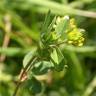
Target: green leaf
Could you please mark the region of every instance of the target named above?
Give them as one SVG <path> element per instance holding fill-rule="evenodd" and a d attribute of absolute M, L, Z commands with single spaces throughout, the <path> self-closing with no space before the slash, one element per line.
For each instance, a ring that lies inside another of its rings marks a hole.
<path fill-rule="evenodd" d="M 53 61 L 57 64 L 59 63 L 58 56 L 58 54 L 55 48 L 54 47 L 52 54 L 51 52 L 51 57 Z"/>
<path fill-rule="evenodd" d="M 52 53 L 51 54 L 51 60 L 54 65 L 57 71 L 58 69 L 59 71 L 63 69 L 65 64 L 65 59 L 60 49 L 58 48 L 54 48 Z"/>
<path fill-rule="evenodd" d="M 47 61 L 42 61 L 37 63 L 36 63 L 33 68 L 32 71 L 33 74 L 36 75 L 42 75 L 47 73 L 49 69 L 51 69 L 55 66 L 53 64 Z"/>
<path fill-rule="evenodd" d="M 51 52 L 51 57 L 55 64 L 56 62 L 57 66 L 62 60 L 64 57 L 62 53 L 59 48 L 54 48 L 52 54 Z"/>
<path fill-rule="evenodd" d="M 51 14 L 49 10 L 48 12 L 45 19 L 44 23 L 42 27 L 41 34 L 41 40 L 44 44 L 45 43 L 47 36 L 49 39 L 50 35 L 50 33 L 48 36 L 48 26 L 50 25 L 51 21 Z"/>
<path fill-rule="evenodd" d="M 69 18 L 70 17 L 66 16 L 62 18 L 61 19 L 59 23 L 58 23 L 55 29 L 55 33 L 56 32 L 58 36 L 60 36 L 65 39 L 66 37 L 66 31 L 69 26 Z"/>
<path fill-rule="evenodd" d="M 46 33 L 48 30 L 47 31 L 49 24 L 50 26 L 51 20 L 51 12 L 49 10 L 48 12 L 45 19 L 44 23 L 42 27 L 42 33 Z"/>
<path fill-rule="evenodd" d="M 23 61 L 23 67 L 25 67 L 28 63 L 32 63 L 30 61 L 32 60 L 34 55 L 35 55 L 35 50 L 30 51 L 24 58 Z"/>
<path fill-rule="evenodd" d="M 48 28 L 49 33 L 52 29 L 54 24 L 55 24 L 56 20 L 56 16 L 55 16 L 52 21 Z"/>
<path fill-rule="evenodd" d="M 45 21 L 42 27 L 41 40 L 42 41 L 44 45 L 48 45 L 49 43 L 53 41 L 52 36 L 51 30 L 52 30 L 54 23 L 55 25 L 56 17 L 53 18 L 53 20 L 52 20 L 51 15 L 50 11 L 49 11 L 45 19 Z M 51 19 L 52 21 L 51 23 Z"/>
<path fill-rule="evenodd" d="M 48 27 L 46 34 L 45 40 L 46 42 L 50 42 L 54 41 L 54 38 L 52 36 L 52 31 L 51 31 L 53 27 L 53 25 L 54 25 L 56 21 L 56 17 L 55 16 L 51 23 Z"/>
<path fill-rule="evenodd" d="M 40 81 L 39 83 L 39 81 L 34 78 L 36 77 L 32 77 L 32 78 L 27 80 L 27 81 L 24 82 L 25 86 L 24 87 L 28 90 L 30 94 L 39 94 L 42 90 L 42 85 Z"/>
<path fill-rule="evenodd" d="M 58 64 L 60 65 L 55 65 L 55 69 L 58 71 L 62 71 L 66 65 L 65 66 L 66 62 L 65 58 Z"/>

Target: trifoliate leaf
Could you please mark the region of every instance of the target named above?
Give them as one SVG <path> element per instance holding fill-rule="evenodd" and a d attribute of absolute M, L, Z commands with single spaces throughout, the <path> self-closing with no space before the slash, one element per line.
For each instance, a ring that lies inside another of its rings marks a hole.
<path fill-rule="evenodd" d="M 39 81 L 34 78 L 36 77 L 32 77 L 32 78 L 27 80 L 27 81 L 24 82 L 25 86 L 23 87 L 27 87 L 26 88 L 29 92 L 31 94 L 39 94 L 42 90 L 42 85 L 40 81 L 39 83 Z"/>
<path fill-rule="evenodd" d="M 47 61 L 41 61 L 37 63 L 36 63 L 33 68 L 32 71 L 33 74 L 36 75 L 42 75 L 47 73 L 49 69 L 51 69 L 55 66 L 53 64 Z"/>

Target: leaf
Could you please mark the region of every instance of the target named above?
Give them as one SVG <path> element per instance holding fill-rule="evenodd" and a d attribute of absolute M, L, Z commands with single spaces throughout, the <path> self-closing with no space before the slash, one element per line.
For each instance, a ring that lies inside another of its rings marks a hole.
<path fill-rule="evenodd" d="M 54 24 L 55 24 L 56 20 L 56 16 L 55 16 L 52 21 L 48 28 L 49 33 L 52 29 Z"/>
<path fill-rule="evenodd" d="M 46 31 L 49 31 L 47 30 L 49 25 L 50 25 L 51 21 L 51 14 L 50 10 L 49 10 L 46 16 L 44 23 L 42 27 L 42 33 L 46 33 Z"/>
<path fill-rule="evenodd" d="M 39 94 L 42 90 L 42 85 L 40 81 L 39 83 L 39 81 L 34 78 L 36 77 L 32 77 L 32 78 L 27 80 L 27 81 L 24 82 L 25 86 L 24 87 L 28 90 L 30 94 Z"/>
<path fill-rule="evenodd" d="M 56 32 L 58 36 L 60 36 L 65 39 L 66 37 L 66 31 L 69 26 L 69 17 L 67 16 L 63 17 L 65 18 L 61 18 L 61 20 L 57 25 L 55 29 L 55 33 Z"/>
<path fill-rule="evenodd" d="M 52 43 L 52 36 L 51 31 L 53 27 L 54 23 L 55 25 L 56 17 L 53 18 L 52 23 L 51 21 L 52 17 L 51 19 L 51 15 L 50 11 L 49 11 L 45 19 L 45 21 L 42 27 L 41 40 L 42 41 L 44 45 L 48 45 L 51 41 Z"/>
<path fill-rule="evenodd" d="M 54 47 L 52 54 L 51 52 L 51 57 L 53 61 L 57 64 L 59 63 L 58 56 L 56 49 Z"/>
<path fill-rule="evenodd" d="M 46 38 L 46 42 L 50 42 L 55 39 L 53 37 L 52 39 L 52 34 L 51 29 L 52 31 L 53 25 L 54 25 L 56 20 L 56 16 L 55 16 L 52 21 L 50 25 L 48 27 L 48 31 L 47 29 L 45 40 Z"/>
<path fill-rule="evenodd" d="M 59 64 L 62 60 L 64 57 L 62 53 L 59 48 L 54 48 L 52 54 L 51 52 L 51 57 L 53 61 L 57 64 Z"/>
<path fill-rule="evenodd" d="M 37 63 L 36 63 L 33 68 L 32 71 L 33 74 L 36 75 L 42 75 L 47 73 L 49 69 L 52 69 L 54 65 L 50 62 L 46 61 L 42 61 Z"/>
<path fill-rule="evenodd" d="M 65 64 L 66 64 L 65 58 L 59 63 L 60 64 L 55 66 L 56 71 L 61 71 L 65 68 Z"/>
<path fill-rule="evenodd" d="M 57 71 L 58 70 L 59 71 L 63 69 L 66 61 L 65 60 L 65 59 L 60 49 L 58 48 L 54 48 L 52 53 L 51 54 L 51 60 L 54 65 Z"/>
<path fill-rule="evenodd" d="M 41 34 L 41 40 L 44 44 L 45 42 L 47 37 L 49 37 L 51 36 L 46 34 L 48 34 L 48 26 L 50 25 L 51 19 L 51 15 L 49 10 L 48 12 L 45 19 L 44 23 L 42 27 Z"/>
<path fill-rule="evenodd" d="M 24 57 L 23 62 L 23 67 L 25 67 L 28 63 L 32 63 L 30 62 L 35 54 L 35 50 L 33 51 L 34 50 L 31 51 Z"/>

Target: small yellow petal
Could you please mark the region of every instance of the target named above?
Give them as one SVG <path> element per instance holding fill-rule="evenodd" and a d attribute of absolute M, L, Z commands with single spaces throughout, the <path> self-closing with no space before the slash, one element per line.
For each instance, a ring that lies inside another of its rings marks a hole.
<path fill-rule="evenodd" d="M 68 41 L 69 44 L 72 44 L 74 42 L 72 41 Z"/>
<path fill-rule="evenodd" d="M 81 44 L 78 44 L 78 46 L 83 46 L 83 43 L 79 43 Z"/>

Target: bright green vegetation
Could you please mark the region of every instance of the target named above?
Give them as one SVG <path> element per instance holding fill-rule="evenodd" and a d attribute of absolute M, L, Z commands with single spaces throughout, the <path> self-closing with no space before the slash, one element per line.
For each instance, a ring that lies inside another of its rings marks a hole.
<path fill-rule="evenodd" d="M 0 96 L 12 96 L 15 90 L 21 70 L 23 67 L 26 69 L 27 75 L 28 80 L 26 80 L 21 84 L 19 88 L 16 96 L 73 96 L 96 96 L 96 0 L 0 0 Z M 45 17 L 49 10 L 51 10 L 51 14 L 47 15 L 44 23 L 44 20 Z M 75 19 L 68 19 L 68 15 L 71 18 Z M 31 66 L 26 67 L 29 63 Z M 21 81 L 26 78 L 26 73 L 24 78 Z M 83 28 L 84 30 L 80 29 Z"/>

